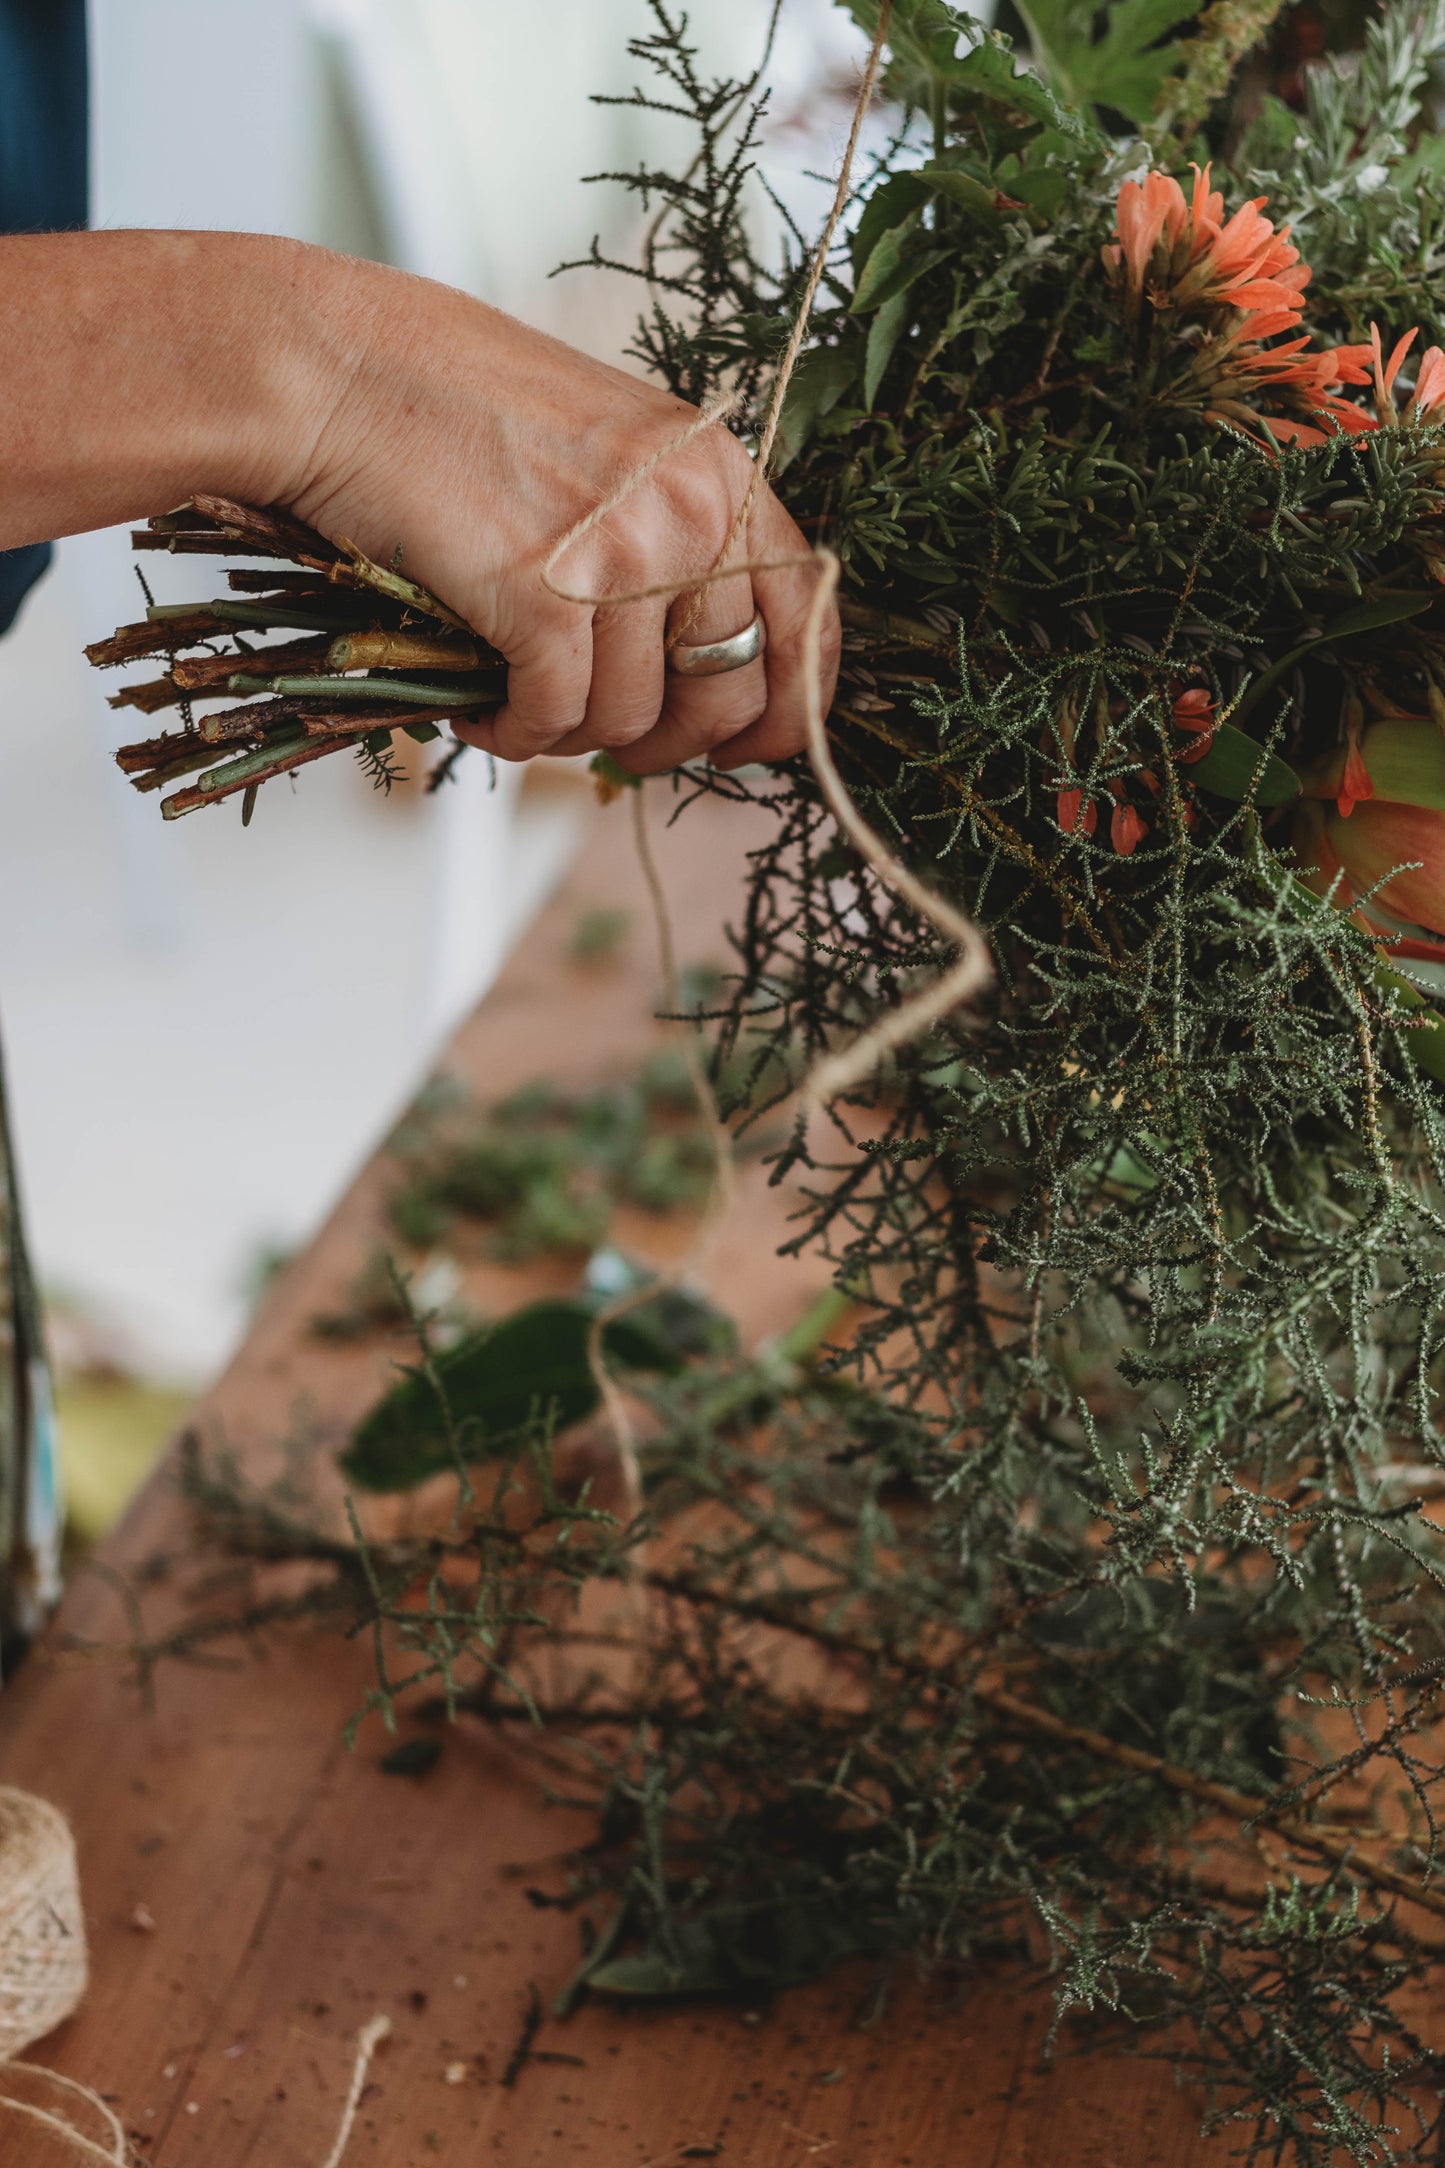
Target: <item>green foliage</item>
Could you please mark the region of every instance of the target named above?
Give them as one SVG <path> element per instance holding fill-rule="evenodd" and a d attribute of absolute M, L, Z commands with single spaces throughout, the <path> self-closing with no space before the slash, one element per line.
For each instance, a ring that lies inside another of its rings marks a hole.
<path fill-rule="evenodd" d="M 390 1200 L 391 1223 L 402 1238 L 421 1247 L 448 1240 L 462 1221 L 486 1225 L 492 1255 L 519 1262 L 549 1251 L 585 1255 L 605 1239 L 620 1204 L 666 1214 L 702 1202 L 712 1175 L 713 1147 L 696 1111 L 685 1071 L 676 1055 L 663 1053 L 645 1064 L 638 1077 L 573 1095 L 541 1080 L 527 1085 L 482 1115 L 447 1109 L 436 1122 L 419 1125 L 405 1140 L 406 1179 Z"/>
<path fill-rule="evenodd" d="M 399 1382 L 358 1424 L 341 1464 L 351 1483 L 366 1491 L 405 1491 L 438 1473 L 477 1459 L 504 1457 L 522 1439 L 567 1428 L 594 1411 L 599 1393 L 587 1353 L 595 1306 L 584 1301 L 538 1301 L 408 1370 Z M 677 1367 L 678 1356 L 642 1312 L 611 1321 L 603 1330 L 603 1350 L 610 1364 L 626 1369 L 662 1371 Z"/>
<path fill-rule="evenodd" d="M 1029 0 L 1019 8 L 1028 29 L 1031 57 L 1069 105 L 1110 107 L 1137 125 L 1149 120 L 1165 79 L 1179 61 L 1179 46 L 1164 40 L 1197 12 L 1192 0 L 1118 0 L 1106 11 L 1103 36 L 1096 35 L 1097 11 L 1074 0 Z"/>

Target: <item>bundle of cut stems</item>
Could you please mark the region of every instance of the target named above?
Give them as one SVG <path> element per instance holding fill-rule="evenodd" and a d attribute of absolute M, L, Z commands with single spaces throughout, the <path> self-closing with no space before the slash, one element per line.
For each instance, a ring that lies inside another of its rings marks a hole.
<path fill-rule="evenodd" d="M 132 534 L 136 550 L 270 560 L 270 565 L 228 569 L 228 595 L 195 603 L 149 603 L 145 617 L 86 649 L 90 663 L 105 669 L 157 657 L 165 674 L 123 686 L 110 705 L 151 715 L 175 708 L 182 726 L 121 747 L 115 760 L 139 791 L 153 791 L 192 776 L 160 803 L 168 820 L 243 792 L 243 818 L 249 819 L 259 785 L 335 752 L 351 749 L 383 787 L 394 778 L 389 752 L 397 731 L 422 744 L 437 739 L 442 723 L 491 711 L 505 700 L 506 662 L 425 589 L 346 542 L 334 545 L 278 508 L 261 510 L 204 494 Z M 230 704 L 197 715 L 197 704 L 218 699 Z M 263 647 L 256 637 L 275 633 L 290 636 Z M 432 775 L 433 786 L 452 765 L 445 759 Z"/>

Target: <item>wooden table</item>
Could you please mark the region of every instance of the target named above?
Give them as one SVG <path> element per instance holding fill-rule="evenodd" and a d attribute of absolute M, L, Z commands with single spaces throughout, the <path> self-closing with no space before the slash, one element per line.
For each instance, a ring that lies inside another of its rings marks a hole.
<path fill-rule="evenodd" d="M 564 2024 L 547 2019 L 515 2084 L 500 2084 L 536 1984 L 546 1998 L 577 1961 L 576 1922 L 530 1905 L 524 1890 L 584 1826 L 540 1801 L 537 1772 L 475 1726 L 450 1736 L 438 1768 L 420 1783 L 381 1774 L 379 1725 L 348 1752 L 341 1730 L 366 1688 L 367 1652 L 316 1632 L 294 1633 L 223 1668 L 167 1667 L 147 1712 L 121 1664 L 78 1659 L 66 1637 L 124 1638 L 129 1630 L 116 1578 L 131 1582 L 143 1611 L 191 1600 L 216 1563 L 186 1557 L 187 1512 L 163 1470 L 71 1591 L 50 1635 L 0 1700 L 0 1778 L 54 1798 L 75 1824 L 93 1942 L 93 1982 L 84 2010 L 36 2053 L 114 2100 L 143 2160 L 164 2168 L 321 2168 L 335 2132 L 358 2028 L 377 2011 L 391 2019 L 346 2159 L 351 2164 L 630 2168 L 712 2158 L 729 2168 L 1186 2168 L 1227 2152 L 1197 2138 L 1198 2103 L 1161 2065 L 1105 2052 L 1039 2062 L 1049 2009 L 987 1973 L 948 2002 L 908 1995 L 871 2031 L 856 2028 L 856 1977 L 788 1993 L 769 2009 L 665 2008 L 634 2014 L 594 2000 Z M 625 818 L 618 809 L 595 819 L 579 861 L 445 1061 L 487 1097 L 543 1073 L 578 1082 L 627 1069 L 654 1042 L 658 968 Z M 312 1246 L 286 1270 L 198 1419 L 261 1467 L 307 1401 L 323 1447 L 339 1437 L 387 1376 L 396 1345 L 332 1346 L 309 1331 L 378 1241 L 388 1169 L 382 1156 L 363 1172 Z M 785 1207 L 753 1168 L 712 1270 L 716 1291 L 754 1338 L 799 1314 L 821 1282 L 818 1266 L 772 1258 Z M 719 930 L 737 895 L 749 816 L 705 805 L 658 842 L 684 960 L 724 956 Z M 583 909 L 623 905 L 637 922 L 625 955 L 607 966 L 572 962 L 567 941 Z M 511 1271 L 481 1266 L 469 1293 L 493 1313 L 571 1279 L 565 1265 Z M 183 1554 L 166 1584 L 147 1584 L 157 1554 Z M 38 2139 L 23 2168 L 60 2163 Z"/>

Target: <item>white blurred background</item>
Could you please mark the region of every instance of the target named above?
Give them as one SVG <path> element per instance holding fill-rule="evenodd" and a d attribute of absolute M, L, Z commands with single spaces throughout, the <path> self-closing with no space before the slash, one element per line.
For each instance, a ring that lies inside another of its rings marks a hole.
<path fill-rule="evenodd" d="M 214 1369 L 241 1330 L 256 1260 L 305 1238 L 424 1072 L 446 1030 L 477 998 L 564 862 L 580 823 L 581 791 L 564 783 L 521 789 L 514 770 L 493 791 L 481 756 L 462 762 L 460 788 L 381 799 L 340 759 L 263 793 L 248 832 L 231 807 L 169 825 L 120 778 L 108 755 L 126 734 L 79 650 L 143 607 L 124 531 L 72 539 L 0 653 L 0 1000 L 34 1245 L 44 1286 L 70 1313 L 99 1323 L 141 1373 L 186 1384 Z M 93 0 L 94 224 L 261 229 L 328 243 L 447 280 L 615 360 L 637 305 L 631 282 L 549 271 L 599 234 L 605 248 L 626 256 L 638 230 L 634 202 L 618 187 L 583 188 L 581 175 L 671 153 L 670 122 L 589 100 L 639 79 L 626 40 L 650 28 L 645 0 L 282 0 Z M 802 174 L 835 165 L 845 107 L 818 87 L 845 80 L 860 41 L 829 0 L 786 0 L 777 50 L 769 167 L 808 226 L 820 217 L 825 192 Z M 762 47 L 768 0 L 691 0 L 695 39 L 716 68 L 742 73 Z M 194 560 L 147 557 L 161 599 L 197 598 L 217 576 Z"/>

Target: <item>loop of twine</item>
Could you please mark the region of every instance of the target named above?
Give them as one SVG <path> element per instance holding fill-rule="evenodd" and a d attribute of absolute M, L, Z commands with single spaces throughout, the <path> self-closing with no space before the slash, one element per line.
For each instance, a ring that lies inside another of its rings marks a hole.
<path fill-rule="evenodd" d="M 123 2126 L 107 2103 L 89 2087 L 42 2066 L 23 2062 L 0 2061 L 0 2123 L 15 2118 L 32 2128 L 39 2127 L 60 2140 L 81 2161 L 105 2163 L 107 2168 L 128 2168 L 129 2158 Z M 107 2143 L 101 2144 L 81 2130 L 64 2107 L 51 2110 L 4 2090 L 18 2077 L 28 2084 L 37 2080 L 71 2102 L 81 2101 L 100 2118 L 107 2132 Z"/>
<path fill-rule="evenodd" d="M 957 947 L 956 961 L 936 981 L 844 1047 L 819 1061 L 796 1089 L 805 1117 L 868 1076 L 890 1051 L 913 1040 L 988 983 L 992 969 L 986 942 L 974 923 L 918 880 L 864 819 L 832 760 L 820 690 L 822 632 L 840 577 L 839 559 L 825 547 L 783 558 L 731 560 L 767 478 L 787 390 L 797 365 L 831 246 L 847 202 L 861 129 L 876 86 L 891 15 L 891 0 L 883 1 L 857 98 L 832 200 L 772 390 L 750 480 L 713 568 L 703 575 L 605 596 L 566 590 L 554 577 L 562 556 L 622 504 L 663 462 L 737 409 L 737 395 L 727 393 L 708 403 L 681 432 L 632 469 L 608 496 L 560 537 L 543 566 L 542 583 L 558 598 L 594 609 L 686 593 L 687 602 L 668 633 L 669 652 L 696 617 L 706 589 L 724 578 L 811 565 L 819 574 L 803 630 L 802 665 L 807 751 L 820 792 L 834 818 L 884 885 Z M 625 1400 L 605 1361 L 604 1336 L 608 1324 L 701 1270 L 732 1200 L 736 1183 L 732 1144 L 692 1031 L 683 1025 L 682 1045 L 691 1081 L 715 1150 L 715 1177 L 703 1227 L 686 1256 L 643 1287 L 617 1298 L 593 1316 L 588 1345 L 589 1365 L 618 1448 L 628 1504 L 635 1513 L 641 1498 L 636 1438 Z M 647 838 L 639 788 L 632 793 L 635 843 L 650 897 L 662 961 L 666 1005 L 675 1015 L 680 1005 L 672 927 L 666 896 Z"/>
<path fill-rule="evenodd" d="M 852 1045 L 821 1060 L 798 1088 L 805 1111 L 815 1110 L 869 1074 L 891 1050 L 916 1038 L 940 1017 L 981 989 L 991 975 L 987 945 L 976 926 L 939 894 L 922 884 L 863 818 L 833 762 L 820 693 L 822 629 L 841 574 L 837 557 L 824 546 L 782 558 L 731 561 L 766 479 L 787 390 L 798 361 L 833 239 L 846 205 L 861 128 L 874 94 L 890 21 L 892 0 L 884 0 L 855 103 L 833 197 L 773 387 L 750 480 L 713 569 L 684 583 L 666 581 L 611 595 L 581 593 L 562 587 L 553 576 L 563 555 L 621 505 L 660 465 L 737 409 L 737 394 L 723 394 L 703 408 L 682 431 L 633 468 L 607 497 L 572 526 L 553 547 L 542 570 L 543 584 L 558 598 L 588 607 L 619 606 L 686 592 L 695 616 L 704 589 L 720 580 L 750 573 L 813 566 L 819 575 L 804 628 L 802 676 L 809 757 L 819 788 L 833 816 L 883 883 L 958 948 L 957 961 L 935 983 L 860 1036 Z M 639 806 L 634 809 L 635 836 L 656 919 L 668 1006 L 678 1006 L 670 921 L 657 869 L 650 856 Z M 704 1077 L 698 1096 L 714 1134 L 721 1125 L 714 1099 Z M 669 647 L 688 628 L 689 615 L 669 632 Z M 618 1315 L 635 1300 L 629 1295 L 605 1315 Z M 725 1154 L 718 1155 L 720 1181 Z M 711 1242 L 713 1213 L 705 1237 Z"/>

